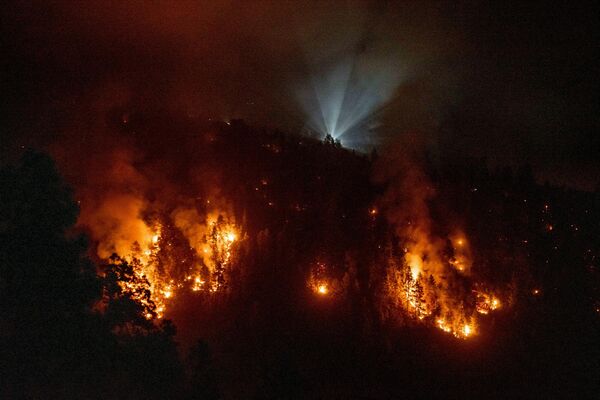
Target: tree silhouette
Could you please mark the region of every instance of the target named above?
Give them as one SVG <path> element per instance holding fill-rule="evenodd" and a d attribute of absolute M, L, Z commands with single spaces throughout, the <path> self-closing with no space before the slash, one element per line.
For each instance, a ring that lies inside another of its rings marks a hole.
<path fill-rule="evenodd" d="M 426 306 L 425 295 L 422 276 L 420 273 L 417 279 L 414 284 L 413 291 L 412 296 L 413 294 L 413 300 L 414 304 L 415 314 L 418 318 L 423 318 L 426 314 L 427 308 Z"/>
<path fill-rule="evenodd" d="M 44 154 L 30 151 L 24 154 L 18 165 L 0 170 L 0 301 L 0 321 L 2 328 L 0 339 L 0 398 L 7 398 L 166 398 L 174 393 L 174 387 L 180 376 L 180 365 L 173 337 L 176 330 L 168 320 L 157 324 L 144 317 L 145 313 L 153 311 L 151 301 L 146 308 L 133 299 L 150 297 L 128 263 L 113 257 L 108 273 L 100 280 L 94 265 L 85 255 L 87 244 L 84 238 L 69 231 L 77 219 L 77 207 L 56 169 L 51 158 Z M 132 282 L 137 289 L 133 291 L 122 290 L 118 282 Z"/>
<path fill-rule="evenodd" d="M 104 321 L 116 339 L 116 351 L 114 357 L 117 367 L 115 371 L 124 382 L 123 392 L 133 398 L 153 398 L 160 399 L 173 396 L 181 382 L 183 372 L 174 340 L 176 329 L 170 320 L 157 320 L 156 306 L 152 300 L 150 286 L 145 277 L 140 277 L 134 273 L 134 266 L 140 261 L 134 260 L 130 263 L 113 254 L 108 264 L 103 267 L 105 271 L 103 279 L 104 297 L 103 296 Z"/>
<path fill-rule="evenodd" d="M 97 319 L 90 311 L 90 306 L 99 299 L 101 292 L 94 265 L 84 256 L 87 244 L 83 237 L 67 234 L 68 229 L 75 223 L 78 208 L 71 198 L 71 194 L 59 175 L 51 158 L 44 154 L 28 150 L 16 166 L 3 168 L 0 172 L 0 283 L 0 318 L 2 329 L 0 340 L 0 357 L 3 361 L 0 396 L 5 393 L 8 397 L 24 395 L 36 397 L 38 392 L 44 392 L 49 397 L 64 397 L 64 384 L 69 381 L 73 388 L 85 386 L 94 379 L 90 361 L 84 355 L 95 355 L 104 337 L 98 330 Z"/>
<path fill-rule="evenodd" d="M 154 326 L 149 320 L 157 317 L 156 306 L 151 297 L 150 285 L 146 277 L 139 277 L 134 271 L 134 267 L 140 262 L 134 259 L 131 264 L 114 254 L 110 258 L 108 264 L 103 267 L 105 271 L 103 281 L 105 309 L 104 315 L 112 330 L 117 327 L 124 328 L 128 325 L 147 330 Z"/>

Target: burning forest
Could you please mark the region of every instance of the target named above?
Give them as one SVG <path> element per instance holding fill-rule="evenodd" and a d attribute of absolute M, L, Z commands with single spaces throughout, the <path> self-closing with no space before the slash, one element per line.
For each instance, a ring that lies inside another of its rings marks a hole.
<path fill-rule="evenodd" d="M 89 233 L 99 263 L 125 262 L 132 266 L 135 280 L 121 283 L 124 292 L 150 294 L 132 297 L 142 304 L 148 319 L 169 317 L 169 305 L 176 303 L 183 291 L 201 296 L 236 296 L 235 287 L 247 285 L 245 274 L 252 274 L 252 262 L 245 259 L 282 234 L 292 243 L 304 241 L 302 255 L 283 258 L 287 265 L 299 264 L 299 280 L 319 296 L 346 298 L 351 288 L 375 291 L 382 316 L 406 324 L 418 323 L 435 327 L 464 340 L 477 334 L 478 320 L 501 307 L 500 291 L 507 300 L 512 296 L 508 285 L 493 286 L 474 270 L 471 242 L 460 227 L 441 218 L 437 227 L 431 217 L 428 202 L 435 196 L 433 186 L 407 148 L 402 159 L 392 164 L 402 172 L 384 170 L 379 163 L 351 153 L 333 142 L 329 144 L 299 137 L 285 137 L 280 134 L 256 132 L 239 121 L 210 127 L 189 126 L 181 129 L 196 129 L 197 135 L 175 137 L 148 144 L 130 137 L 139 129 L 129 115 L 116 121 L 126 139 L 116 146 L 90 143 L 97 150 L 90 161 L 88 150 L 82 150 L 90 169 L 76 165 L 70 179 L 75 182 L 75 196 L 81 209 L 77 227 Z M 345 168 L 368 168 L 372 161 L 378 178 L 391 180 L 382 184 L 383 195 L 374 195 L 369 175 L 362 175 L 362 188 L 353 182 L 335 182 Z M 380 275 L 361 282 L 347 264 L 357 264 L 352 253 L 361 253 L 362 269 L 381 269 Z M 307 176 L 300 165 L 286 165 L 288 156 L 297 157 L 300 163 L 307 154 L 322 159 Z M 364 193 L 356 205 L 339 204 L 343 198 L 360 191 Z M 340 191 L 333 199 L 325 188 L 340 184 Z M 73 160 L 71 151 L 63 169 L 69 171 Z M 361 232 L 364 243 L 351 237 L 354 231 Z M 302 232 L 312 232 L 316 239 L 302 238 Z M 190 149 L 189 154 L 181 154 L 180 145 Z M 169 169 L 178 176 L 174 179 L 164 173 Z M 248 146 L 242 157 L 238 152 L 240 146 Z M 297 190 L 289 192 L 290 178 Z M 173 167 L 175 158 L 180 158 L 180 165 Z M 110 143 L 120 142 L 112 137 Z"/>
<path fill-rule="evenodd" d="M 363 368 L 379 368 L 373 356 L 361 355 L 361 349 L 372 348 L 380 356 L 406 352 L 394 361 L 399 368 L 414 353 L 436 366 L 438 356 L 465 369 L 479 366 L 464 362 L 459 354 L 480 358 L 499 358 L 494 342 L 508 346 L 531 321 L 544 325 L 543 311 L 568 290 L 556 281 L 564 269 L 557 246 L 567 246 L 571 236 L 580 238 L 569 254 L 581 254 L 581 276 L 589 275 L 593 283 L 597 248 L 589 233 L 593 228 L 593 203 L 568 214 L 553 213 L 554 204 L 571 201 L 555 189 L 542 188 L 518 175 L 511 179 L 492 173 L 480 164 L 432 166 L 411 143 L 389 154 L 365 156 L 343 148 L 339 144 L 250 127 L 241 121 L 214 123 L 166 116 L 150 125 L 143 113 L 110 121 L 111 132 L 88 143 L 62 144 L 51 150 L 72 189 L 79 214 L 70 234 L 85 234 L 89 239 L 87 255 L 96 267 L 93 272 L 102 289 L 90 305 L 120 342 L 150 335 L 166 335 L 173 326 L 182 352 L 199 351 L 194 342 L 208 343 L 215 351 L 212 380 L 229 397 L 243 397 L 243 386 L 261 393 L 269 384 L 251 380 L 262 372 L 257 367 L 280 359 L 278 354 L 268 355 L 269 342 L 285 344 L 296 363 L 323 362 L 319 342 L 330 343 L 332 332 L 359 346 L 348 360 L 344 344 L 324 352 L 347 363 L 360 362 Z M 506 218 L 528 219 L 522 230 L 507 230 Z M 220 380 L 232 373 L 249 381 L 228 387 Z M 585 306 L 598 324 L 597 297 L 590 297 Z M 308 368 L 295 378 L 323 383 Z M 433 343 L 453 351 L 448 356 L 426 348 Z M 328 387 L 297 389 L 310 396 Z M 243 374 L 238 374 L 247 357 L 255 358 Z M 27 173 L 31 155 L 15 173 Z M 154 129 L 171 131 L 168 136 L 160 136 Z M 413 389 L 419 380 L 402 384 Z M 408 336 L 414 347 L 403 347 Z M 460 390 L 449 383 L 448 393 Z M 583 293 L 593 296 L 593 285 Z"/>
<path fill-rule="evenodd" d="M 590 69 L 582 42 L 565 49 L 577 34 L 552 24 L 585 26 L 589 14 L 553 5 L 541 7 L 459 3 L 321 2 L 300 7 L 294 2 L 15 2 L 2 11 L 10 55 L 6 71 L 7 113 L 0 150 L 0 399 L 185 399 L 596 398 L 600 389 L 600 195 L 597 184 L 597 122 L 591 121 L 593 84 L 573 78 Z"/>

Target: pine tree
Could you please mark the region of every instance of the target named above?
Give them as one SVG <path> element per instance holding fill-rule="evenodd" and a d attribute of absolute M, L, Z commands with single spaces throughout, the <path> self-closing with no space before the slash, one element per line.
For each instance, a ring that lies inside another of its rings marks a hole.
<path fill-rule="evenodd" d="M 332 135 L 328 134 L 327 134 L 323 140 L 324 144 L 330 146 L 334 147 L 335 145 L 335 140 Z"/>
<path fill-rule="evenodd" d="M 414 285 L 413 299 L 414 302 L 415 314 L 418 318 L 422 318 L 426 315 L 427 311 L 424 288 L 423 287 L 423 282 L 422 275 L 419 275 Z"/>
<path fill-rule="evenodd" d="M 88 387 L 98 382 L 99 362 L 108 332 L 102 330 L 90 308 L 101 296 L 101 288 L 95 273 L 95 267 L 85 255 L 87 244 L 83 237 L 66 234 L 76 221 L 78 210 L 69 190 L 59 174 L 52 159 L 43 153 L 27 151 L 15 167 L 5 167 L 0 170 L 0 322 L 0 397 L 13 398 L 37 397 L 57 398 L 61 389 L 68 386 L 76 391 L 85 388 L 86 392 L 81 392 L 82 397 L 88 397 Z M 36 390 L 43 390 L 43 394 L 36 395 Z"/>
<path fill-rule="evenodd" d="M 410 311 L 412 299 L 412 293 L 414 284 L 414 280 L 412 276 L 412 272 L 409 265 L 404 262 L 402 269 L 401 277 L 402 287 L 404 293 L 405 301 L 406 299 L 405 308 Z"/>

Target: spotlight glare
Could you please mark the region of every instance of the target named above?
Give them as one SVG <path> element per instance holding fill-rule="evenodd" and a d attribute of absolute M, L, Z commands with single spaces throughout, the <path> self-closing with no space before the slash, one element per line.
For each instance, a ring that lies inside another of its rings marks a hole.
<path fill-rule="evenodd" d="M 361 150 L 365 150 L 376 141 L 371 137 L 375 127 L 377 114 L 381 109 L 391 98 L 399 81 L 397 72 L 383 67 L 379 68 L 366 61 L 362 62 L 355 56 L 340 59 L 334 66 L 324 65 L 314 71 L 310 80 L 310 85 L 303 86 L 295 93 L 307 118 L 307 124 L 310 129 L 320 134 L 322 138 L 328 135 L 341 142 L 344 137 L 344 145 Z"/>

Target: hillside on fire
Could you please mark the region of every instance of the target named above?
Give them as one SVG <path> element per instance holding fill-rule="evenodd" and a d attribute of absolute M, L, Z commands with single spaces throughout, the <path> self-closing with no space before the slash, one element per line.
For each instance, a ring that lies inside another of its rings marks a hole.
<path fill-rule="evenodd" d="M 414 133 L 394 146 L 366 154 L 349 149 L 330 136 L 294 135 L 274 129 L 251 126 L 241 120 L 210 120 L 158 111 L 114 108 L 86 135 L 66 135 L 40 150 L 25 150 L 0 170 L 0 398 L 164 399 L 383 398 L 592 398 L 598 393 L 600 349 L 600 193 L 579 191 L 538 183 L 527 165 L 516 168 L 490 168 L 484 159 L 451 157 L 424 150 Z"/>

